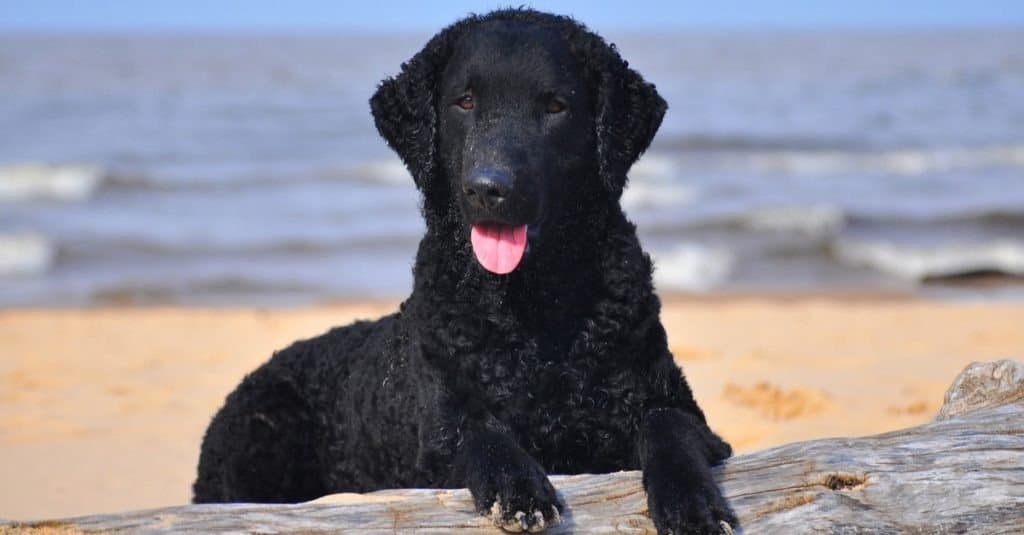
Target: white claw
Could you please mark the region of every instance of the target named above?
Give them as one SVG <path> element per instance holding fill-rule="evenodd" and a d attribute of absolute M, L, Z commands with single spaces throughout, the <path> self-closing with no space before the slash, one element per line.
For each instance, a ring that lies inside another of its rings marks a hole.
<path fill-rule="evenodd" d="M 533 515 L 534 519 L 534 525 L 527 530 L 532 533 L 537 533 L 543 531 L 546 527 L 546 523 L 542 511 L 534 511 Z"/>
<path fill-rule="evenodd" d="M 498 496 L 492 506 L 490 510 L 490 518 L 495 524 L 495 525 L 501 526 L 502 511 L 500 501 L 500 496 Z"/>
<path fill-rule="evenodd" d="M 498 525 L 505 531 L 513 533 L 518 533 L 524 531 L 526 527 L 525 514 L 518 510 L 513 517 L 513 518 L 506 521 L 499 519 Z"/>

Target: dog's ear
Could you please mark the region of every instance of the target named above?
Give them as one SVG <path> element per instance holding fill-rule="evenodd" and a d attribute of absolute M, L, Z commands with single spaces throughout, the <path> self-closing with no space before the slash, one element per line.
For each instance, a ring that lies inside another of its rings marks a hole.
<path fill-rule="evenodd" d="M 647 82 L 621 58 L 614 45 L 605 43 L 603 39 L 588 32 L 575 36 L 582 49 L 591 79 L 597 84 L 595 117 L 597 149 L 600 176 L 605 186 L 615 199 L 620 197 L 627 180 L 627 173 L 633 164 L 648 147 L 661 124 L 667 105 L 657 91 L 654 85 Z"/>
<path fill-rule="evenodd" d="M 418 188 L 422 189 L 436 170 L 436 139 L 438 124 L 435 106 L 438 79 L 446 64 L 450 53 L 453 29 L 448 28 L 431 39 L 423 49 L 402 65 L 400 72 L 396 76 L 383 80 L 370 100 L 371 109 L 378 131 L 409 169 Z"/>

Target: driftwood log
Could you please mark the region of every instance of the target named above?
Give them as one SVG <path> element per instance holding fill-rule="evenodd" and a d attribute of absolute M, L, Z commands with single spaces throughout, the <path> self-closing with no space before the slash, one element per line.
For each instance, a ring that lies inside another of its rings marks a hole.
<path fill-rule="evenodd" d="M 742 523 L 742 533 L 1024 533 L 1024 362 L 1002 361 L 969 365 L 955 380 L 936 419 L 925 425 L 871 437 L 827 439 L 792 444 L 736 457 L 715 472 Z M 389 490 L 362 495 L 337 495 L 299 505 L 196 505 L 32 523 L 0 523 L 0 532 L 32 532 L 69 533 L 99 531 L 122 531 L 136 533 L 367 533 L 498 534 L 486 519 L 475 514 L 467 490 Z M 638 472 L 622 472 L 603 475 L 555 476 L 551 479 L 567 506 L 562 523 L 546 533 L 625 534 L 653 533 Z"/>

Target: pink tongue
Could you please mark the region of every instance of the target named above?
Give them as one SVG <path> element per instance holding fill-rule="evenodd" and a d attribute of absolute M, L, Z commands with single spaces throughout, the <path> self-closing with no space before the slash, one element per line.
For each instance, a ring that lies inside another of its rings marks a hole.
<path fill-rule="evenodd" d="M 527 225 L 513 227 L 513 226 L 490 224 L 481 224 L 472 226 L 471 235 L 471 241 L 476 258 L 483 267 L 494 274 L 507 274 L 514 270 L 520 262 L 523 256 L 527 241 L 526 237 Z"/>

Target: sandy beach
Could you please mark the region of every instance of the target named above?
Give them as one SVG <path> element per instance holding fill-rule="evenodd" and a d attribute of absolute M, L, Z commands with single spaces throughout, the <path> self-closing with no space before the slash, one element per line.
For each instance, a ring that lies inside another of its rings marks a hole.
<path fill-rule="evenodd" d="M 211 310 L 176 308 L 115 308 L 80 310 L 10 310 L 0 312 L 0 518 L 21 520 L 63 517 L 187 503 L 201 439 L 209 418 L 244 374 L 268 358 L 273 350 L 357 318 L 374 317 L 393 309 L 395 303 L 364 303 L 297 310 Z M 873 434 L 929 421 L 941 403 L 943 393 L 957 372 L 972 361 L 1024 357 L 1024 305 L 949 303 L 912 299 L 798 297 L 794 298 L 666 299 L 663 315 L 673 349 L 711 423 L 740 453 L 794 441 L 823 437 Z"/>

